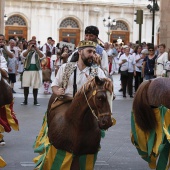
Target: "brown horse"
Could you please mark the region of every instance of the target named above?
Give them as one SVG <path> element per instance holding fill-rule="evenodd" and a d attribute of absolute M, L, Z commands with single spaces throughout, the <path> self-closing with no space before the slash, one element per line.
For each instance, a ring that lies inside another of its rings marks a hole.
<path fill-rule="evenodd" d="M 0 107 L 4 106 L 4 105 L 12 103 L 13 99 L 12 89 L 11 88 L 7 81 L 1 76 L 1 72 L 0 75 Z"/>
<path fill-rule="evenodd" d="M 133 111 L 136 123 L 144 132 L 148 132 L 151 130 L 155 129 L 157 126 L 157 124 L 153 108 L 159 107 L 159 106 L 163 105 L 168 108 L 170 108 L 170 79 L 168 78 L 156 78 L 156 79 L 145 81 L 141 84 L 136 93 L 135 96 L 133 103 Z"/>
<path fill-rule="evenodd" d="M 111 95 L 113 91 L 113 87 L 112 82 L 107 79 L 99 79 L 97 76 L 86 83 L 84 85 L 76 94 L 73 100 L 71 98 L 63 97 L 61 102 L 59 98 L 57 102 L 59 103 L 57 107 L 51 110 L 51 106 L 57 96 L 52 95 L 49 101 L 48 112 L 47 110 L 48 135 L 50 143 L 57 149 L 65 150 L 74 154 L 75 156 L 70 170 L 79 170 L 78 156 L 86 154 L 93 154 L 97 153 L 100 145 L 101 133 L 101 129 L 107 129 L 112 126 L 111 112 L 110 107 L 108 100 L 111 100 Z"/>

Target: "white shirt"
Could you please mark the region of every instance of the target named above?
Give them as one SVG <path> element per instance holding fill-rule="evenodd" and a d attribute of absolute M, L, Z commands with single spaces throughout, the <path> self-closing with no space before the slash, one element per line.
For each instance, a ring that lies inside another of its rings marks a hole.
<path fill-rule="evenodd" d="M 16 58 L 14 57 L 12 58 L 8 58 L 8 69 L 12 69 L 9 71 L 8 70 L 9 74 L 12 73 L 16 73 L 16 71 L 18 63 Z"/>
<path fill-rule="evenodd" d="M 4 58 L 3 50 L 5 49 L 1 48 L 0 49 L 0 57 L 2 55 Z M 13 52 L 11 52 L 11 51 L 7 49 L 10 54 L 11 53 L 13 56 Z M 5 47 L 7 48 L 7 46 Z"/>
<path fill-rule="evenodd" d="M 6 59 L 1 55 L 3 54 L 0 54 L 0 68 L 6 71 L 7 72 L 8 72 L 7 63 Z"/>
<path fill-rule="evenodd" d="M 49 46 L 50 50 L 51 53 L 52 51 L 52 46 L 50 44 L 46 43 L 43 46 L 42 51 L 45 55 L 47 51 L 47 49 L 46 45 L 47 44 Z"/>
<path fill-rule="evenodd" d="M 123 62 L 121 61 L 125 59 L 128 61 L 126 62 L 121 65 L 121 69 L 119 70 L 124 71 L 128 70 L 128 72 L 134 72 L 134 66 L 133 66 L 136 62 L 135 63 L 135 58 L 131 55 L 129 53 L 129 56 L 127 56 L 125 54 L 121 55 L 119 59 L 119 63 Z"/>
<path fill-rule="evenodd" d="M 90 67 L 87 67 L 81 71 L 80 71 L 78 67 L 77 67 L 76 76 L 77 74 L 76 78 L 77 90 L 78 90 L 88 81 L 85 74 L 89 75 Z M 51 87 L 56 86 L 61 87 L 63 75 L 65 70 L 66 64 L 67 63 L 63 64 L 59 69 L 58 72 L 51 85 Z M 73 97 L 73 89 L 74 77 L 74 73 L 72 73 L 69 79 L 67 87 L 65 90 L 65 95 L 68 96 Z M 103 71 L 99 68 L 98 69 L 98 75 L 100 78 L 104 78 L 106 77 Z M 77 63 L 76 64 L 75 66 L 77 66 Z"/>
<path fill-rule="evenodd" d="M 102 56 L 101 65 L 103 69 L 107 71 L 106 73 L 105 71 L 106 75 L 109 71 L 108 62 L 108 55 L 106 51 L 104 50 L 103 49 Z"/>
<path fill-rule="evenodd" d="M 108 56 L 113 57 L 113 52 L 111 48 L 107 49 L 109 50 L 106 50 Z"/>
<path fill-rule="evenodd" d="M 14 56 L 18 59 L 19 57 L 19 52 L 21 52 L 21 49 L 19 47 L 15 46 L 14 45 L 13 49 L 15 52 Z M 11 52 L 11 47 L 9 46 L 7 46 L 7 50 Z"/>
<path fill-rule="evenodd" d="M 164 53 L 159 56 L 158 56 L 156 64 L 156 76 L 158 77 L 162 77 L 162 74 L 165 74 L 166 70 L 164 70 L 165 63 L 168 61 L 168 54 L 169 53 L 165 52 Z"/>
<path fill-rule="evenodd" d="M 36 52 L 34 52 L 31 59 L 31 63 L 29 64 L 36 64 L 35 56 Z M 28 50 L 24 50 L 21 54 L 21 56 L 24 60 L 25 59 L 28 57 L 24 57 L 23 53 L 27 51 Z M 41 60 L 45 58 L 45 55 L 40 51 L 43 55 L 43 57 L 39 59 L 41 59 Z"/>
<path fill-rule="evenodd" d="M 137 63 L 136 61 L 136 67 L 135 68 L 137 72 L 141 72 L 143 60 L 145 59 L 141 59 L 140 60 L 142 54 L 139 54 L 133 53 L 133 58 L 134 56 L 135 61 L 139 59 L 140 59 Z"/>
<path fill-rule="evenodd" d="M 104 50 L 103 50 L 101 58 L 102 58 L 101 61 L 101 66 L 104 70 L 106 75 L 108 75 L 109 70 L 108 63 L 108 55 L 106 51 Z M 78 51 L 78 49 L 77 49 L 68 57 L 68 61 L 69 63 L 72 58 L 74 54 L 74 53 Z"/>

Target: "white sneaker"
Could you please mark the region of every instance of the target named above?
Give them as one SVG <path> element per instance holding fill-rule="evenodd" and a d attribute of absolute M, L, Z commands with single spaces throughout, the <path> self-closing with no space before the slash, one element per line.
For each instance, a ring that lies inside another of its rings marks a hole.
<path fill-rule="evenodd" d="M 4 146 L 5 145 L 5 141 L 2 139 L 0 142 L 0 146 Z"/>

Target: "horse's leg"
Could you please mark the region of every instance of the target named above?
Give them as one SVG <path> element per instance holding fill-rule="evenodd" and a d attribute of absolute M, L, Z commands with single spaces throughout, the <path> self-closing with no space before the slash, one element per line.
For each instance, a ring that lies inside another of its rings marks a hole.
<path fill-rule="evenodd" d="M 75 156 L 73 159 L 70 170 L 80 170 L 79 161 L 79 156 Z"/>

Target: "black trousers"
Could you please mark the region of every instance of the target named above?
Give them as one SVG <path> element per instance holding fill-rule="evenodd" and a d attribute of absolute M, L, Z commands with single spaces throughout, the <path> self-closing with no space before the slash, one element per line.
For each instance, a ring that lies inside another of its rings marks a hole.
<path fill-rule="evenodd" d="M 136 70 L 136 76 L 134 77 L 135 79 L 135 92 L 136 92 L 139 86 L 143 81 L 143 78 L 141 76 L 141 72 L 137 72 Z"/>
<path fill-rule="evenodd" d="M 29 92 L 29 87 L 24 87 L 24 102 L 26 102 L 27 104 Z M 33 91 L 34 103 L 37 103 L 37 101 L 38 89 L 33 89 Z"/>
<path fill-rule="evenodd" d="M 122 75 L 121 76 L 122 87 L 123 91 L 123 95 L 126 96 L 126 88 L 128 88 L 128 92 L 130 96 L 132 96 L 133 90 L 133 77 L 134 73 L 132 72 L 131 74 L 129 71 L 128 76 Z"/>

